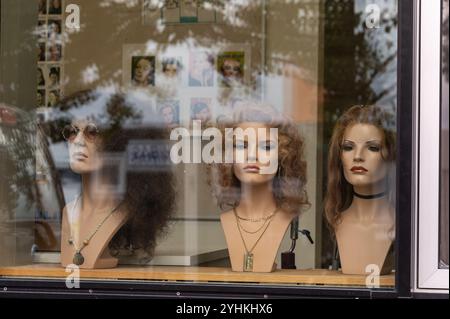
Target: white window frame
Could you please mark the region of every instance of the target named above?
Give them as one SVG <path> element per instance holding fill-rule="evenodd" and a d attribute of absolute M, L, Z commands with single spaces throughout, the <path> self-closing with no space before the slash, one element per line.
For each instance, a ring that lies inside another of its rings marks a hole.
<path fill-rule="evenodd" d="M 416 165 L 417 173 L 416 186 L 417 196 L 415 226 L 415 247 L 414 292 L 448 293 L 449 285 L 449 269 L 439 269 L 438 265 L 439 255 L 439 181 L 440 169 L 439 165 L 440 145 L 440 85 L 441 73 L 440 64 L 441 42 L 441 0 L 422 0 L 418 2 L 417 19 L 419 28 L 416 37 L 418 45 L 416 49 L 416 88 L 418 93 L 415 100 L 418 104 L 417 123 L 419 133 L 416 140 Z"/>

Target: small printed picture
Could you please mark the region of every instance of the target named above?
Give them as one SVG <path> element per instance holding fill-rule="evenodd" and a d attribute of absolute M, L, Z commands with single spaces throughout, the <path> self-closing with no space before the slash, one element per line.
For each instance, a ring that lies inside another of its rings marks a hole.
<path fill-rule="evenodd" d="M 60 40 L 61 36 L 61 20 L 49 20 L 48 23 L 48 36 L 51 41 Z"/>
<path fill-rule="evenodd" d="M 53 88 L 59 86 L 60 82 L 60 67 L 58 66 L 51 66 L 49 67 L 48 76 L 48 86 L 49 88 Z"/>
<path fill-rule="evenodd" d="M 169 9 L 175 9 L 179 8 L 179 0 L 165 0 L 164 3 L 164 8 Z"/>
<path fill-rule="evenodd" d="M 49 44 L 48 51 L 48 60 L 53 62 L 60 61 L 62 57 L 62 47 L 60 44 L 56 44 L 52 43 L 54 44 Z"/>
<path fill-rule="evenodd" d="M 37 57 L 38 61 L 43 62 L 46 60 L 46 44 L 44 43 L 38 43 L 37 46 Z"/>
<path fill-rule="evenodd" d="M 131 61 L 131 82 L 133 86 L 138 87 L 147 87 L 155 85 L 155 56 L 132 56 Z"/>
<path fill-rule="evenodd" d="M 224 87 L 234 87 L 243 83 L 244 75 L 245 57 L 245 53 L 242 51 L 232 51 L 219 54 L 218 59 L 218 69 L 219 75 L 220 85 Z"/>
<path fill-rule="evenodd" d="M 47 0 L 38 0 L 38 13 L 39 15 L 43 15 L 47 14 Z"/>
<path fill-rule="evenodd" d="M 177 100 L 162 100 L 158 101 L 158 113 L 161 119 L 162 123 L 166 128 L 171 129 L 179 126 L 180 123 L 179 118 L 180 109 L 179 108 L 179 101 Z"/>
<path fill-rule="evenodd" d="M 42 67 L 38 67 L 37 70 L 37 86 L 40 87 L 45 87 L 46 81 L 45 82 L 44 72 Z"/>
<path fill-rule="evenodd" d="M 191 113 L 191 121 L 195 120 L 199 120 L 203 123 L 207 123 L 210 122 L 211 118 L 211 99 L 209 98 L 192 98 L 191 101 L 191 105 L 190 109 Z"/>
<path fill-rule="evenodd" d="M 162 73 L 166 78 L 170 79 L 179 78 L 180 75 L 183 67 L 181 62 L 181 58 L 173 57 L 167 57 L 162 59 Z"/>
<path fill-rule="evenodd" d="M 38 108 L 41 107 L 45 107 L 45 90 L 41 89 L 43 90 L 39 89 L 41 90 L 37 90 L 37 96 L 36 105 Z"/>
<path fill-rule="evenodd" d="M 47 26 L 46 21 L 42 20 L 39 20 L 38 23 L 36 30 L 36 34 L 38 38 L 38 42 L 42 42 L 46 41 L 47 35 Z"/>
<path fill-rule="evenodd" d="M 189 86 L 194 87 L 209 87 L 213 86 L 214 82 L 214 66 L 215 60 L 213 55 L 207 52 L 203 51 L 197 52 L 191 52 L 189 60 L 189 75 L 188 82 Z"/>
<path fill-rule="evenodd" d="M 58 15 L 62 14 L 62 0 L 49 0 L 49 7 L 48 14 L 53 15 Z"/>
<path fill-rule="evenodd" d="M 58 104 L 58 103 L 60 99 L 60 91 L 58 90 L 50 90 L 48 94 L 48 102 L 47 106 L 49 107 L 53 107 Z"/>

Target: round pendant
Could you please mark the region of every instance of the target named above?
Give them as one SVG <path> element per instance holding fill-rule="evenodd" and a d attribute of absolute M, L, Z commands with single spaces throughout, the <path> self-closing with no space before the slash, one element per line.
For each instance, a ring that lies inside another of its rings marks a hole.
<path fill-rule="evenodd" d="M 76 252 L 74 255 L 73 259 L 73 263 L 78 266 L 83 264 L 84 263 L 84 259 L 83 255 L 79 252 Z"/>

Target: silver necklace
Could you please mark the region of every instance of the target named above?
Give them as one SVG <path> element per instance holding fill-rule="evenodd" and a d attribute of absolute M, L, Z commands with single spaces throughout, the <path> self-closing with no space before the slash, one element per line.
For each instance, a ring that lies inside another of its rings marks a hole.
<path fill-rule="evenodd" d="M 94 230 L 87 238 L 83 240 L 81 247 L 77 248 L 74 242 L 72 233 L 72 229 L 69 222 L 70 236 L 67 243 L 75 248 L 75 252 L 73 258 L 73 263 L 78 266 L 83 264 L 85 260 L 85 259 L 81 252 L 87 246 L 88 246 L 91 240 L 98 231 L 107 220 L 113 213 L 117 211 L 117 209 L 120 205 L 120 202 L 116 207 L 112 209 L 110 213 L 96 226 Z M 75 209 L 78 203 L 78 201 L 80 196 L 79 196 L 76 201 L 74 208 Z"/>

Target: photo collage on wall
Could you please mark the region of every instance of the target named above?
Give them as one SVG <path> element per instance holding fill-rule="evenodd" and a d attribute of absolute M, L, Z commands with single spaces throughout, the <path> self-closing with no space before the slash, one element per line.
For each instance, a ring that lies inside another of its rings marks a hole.
<path fill-rule="evenodd" d="M 163 53 L 149 51 L 145 45 L 139 44 L 124 44 L 123 49 L 123 86 L 127 88 L 145 90 L 157 96 L 155 102 L 156 110 L 167 127 L 172 128 L 179 126 L 192 127 L 192 120 L 201 120 L 203 124 L 215 121 L 223 112 L 218 105 L 223 106 L 223 96 L 227 96 L 227 103 L 232 105 L 234 100 L 245 93 L 248 88 L 252 87 L 250 71 L 250 47 L 245 44 L 230 44 L 219 50 L 213 51 L 206 48 L 196 48 L 179 47 L 170 49 Z"/>
<path fill-rule="evenodd" d="M 63 96 L 63 52 L 63 34 L 64 25 L 62 17 L 63 11 L 63 0 L 37 0 L 38 10 L 38 20 L 36 29 L 37 41 L 37 92 L 36 107 L 44 112 L 46 108 L 55 106 Z"/>
<path fill-rule="evenodd" d="M 169 24 L 173 25 L 178 24 L 198 24 L 219 23 L 223 23 L 223 2 L 216 0 L 165 0 L 159 1 L 147 0 L 143 0 L 143 18 L 144 24 L 151 24 L 152 15 L 157 14 L 163 24 Z"/>

